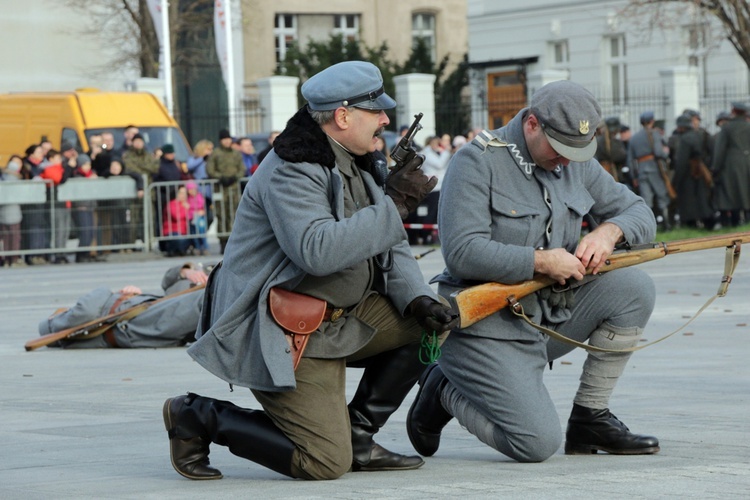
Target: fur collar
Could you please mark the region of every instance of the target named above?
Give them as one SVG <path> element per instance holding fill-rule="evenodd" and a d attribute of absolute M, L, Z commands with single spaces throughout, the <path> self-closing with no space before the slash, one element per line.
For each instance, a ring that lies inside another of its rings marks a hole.
<path fill-rule="evenodd" d="M 331 169 L 335 167 L 335 156 L 326 135 L 318 124 L 311 117 L 305 105 L 287 122 L 287 126 L 275 140 L 273 146 L 276 153 L 283 160 L 295 163 L 317 163 Z M 375 159 L 373 154 L 368 153 L 361 156 L 355 156 L 355 163 L 359 168 L 372 173 Z"/>

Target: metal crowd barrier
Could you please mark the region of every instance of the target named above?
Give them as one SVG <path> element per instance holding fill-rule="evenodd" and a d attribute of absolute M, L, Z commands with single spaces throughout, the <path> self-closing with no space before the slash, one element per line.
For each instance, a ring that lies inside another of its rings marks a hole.
<path fill-rule="evenodd" d="M 149 182 L 143 175 L 144 189 L 139 192 L 135 180 L 130 175 L 94 179 L 72 178 L 57 187 L 49 180 L 0 181 L 0 209 L 17 204 L 23 213 L 20 225 L 21 248 L 17 250 L 3 248 L 0 240 L 0 257 L 13 256 L 65 256 L 69 259 L 75 254 L 120 251 L 150 251 L 159 247 L 161 242 L 181 239 L 184 235 L 163 234 L 165 215 L 169 215 L 169 203 L 178 189 L 192 181 L 166 182 Z M 219 238 L 229 237 L 235 210 L 221 211 L 223 203 L 227 202 L 229 207 L 236 207 L 248 178 L 243 178 L 230 187 L 221 187 L 217 180 L 195 180 L 208 205 L 209 218 L 214 220 L 213 226 L 204 228 L 196 237 L 206 237 L 208 233 Z"/>
<path fill-rule="evenodd" d="M 250 178 L 242 178 L 230 187 L 221 186 L 218 180 L 212 179 L 179 181 L 171 182 L 154 182 L 149 184 L 147 195 L 144 199 L 144 204 L 150 204 L 153 215 L 149 220 L 149 243 L 155 248 L 164 249 L 166 242 L 208 237 L 228 238 L 231 231 L 236 209 L 238 205 L 245 185 Z M 207 209 L 207 225 L 204 231 L 198 230 L 194 233 L 188 232 L 184 234 L 184 228 L 177 223 L 171 209 L 170 203 L 176 196 L 179 189 L 191 182 L 197 184 L 198 191 L 204 198 Z M 226 201 L 228 209 L 222 207 Z M 164 234 L 176 232 L 182 234 Z"/>

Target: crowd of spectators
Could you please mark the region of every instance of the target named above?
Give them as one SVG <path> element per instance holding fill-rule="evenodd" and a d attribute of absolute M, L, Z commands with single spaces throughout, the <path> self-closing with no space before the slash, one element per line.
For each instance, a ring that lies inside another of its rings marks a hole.
<path fill-rule="evenodd" d="M 159 246 L 168 256 L 191 254 L 208 255 L 209 249 L 206 233 L 214 217 L 211 178 L 228 185 L 227 179 L 211 175 L 209 165 L 215 145 L 205 138 L 195 144 L 192 156 L 183 163 L 175 160 L 175 147 L 169 143 L 150 148 L 136 126 L 128 126 L 123 133 L 124 143 L 117 148 L 114 135 L 110 131 L 88 137 L 89 150 L 82 154 L 69 142 L 64 141 L 58 152 L 44 136 L 39 144 L 30 145 L 22 155 L 12 155 L 0 171 L 0 181 L 43 181 L 48 187 L 48 203 L 0 204 L 0 249 L 6 255 L 0 256 L 0 265 L 14 267 L 27 265 L 58 264 L 104 260 L 107 252 L 130 252 L 145 240 L 143 196 L 151 183 L 162 183 L 153 192 L 154 236 L 160 237 Z M 54 190 L 72 178 L 89 179 L 115 178 L 127 175 L 135 180 L 137 197 L 133 199 L 111 199 L 76 201 L 57 201 Z M 242 164 L 232 185 L 243 176 L 251 176 L 259 164 L 252 140 L 246 137 L 232 138 L 224 129 L 219 135 L 229 137 L 228 147 Z M 69 248 L 71 238 L 79 240 L 76 248 Z M 227 217 L 233 217 L 232 211 L 227 211 Z"/>

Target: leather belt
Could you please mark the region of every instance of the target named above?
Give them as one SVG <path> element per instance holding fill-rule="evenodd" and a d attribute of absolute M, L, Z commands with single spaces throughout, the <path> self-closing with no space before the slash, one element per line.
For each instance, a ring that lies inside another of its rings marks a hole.
<path fill-rule="evenodd" d="M 115 348 L 121 347 L 117 343 L 114 330 L 116 329 L 114 324 L 104 332 L 103 336 L 106 342 L 110 347 Z M 120 294 L 109 310 L 110 315 L 115 313 L 120 305 L 125 301 L 133 297 L 138 294 Z"/>
<path fill-rule="evenodd" d="M 325 312 L 323 317 L 323 321 L 328 321 L 332 322 L 338 320 L 343 314 L 345 312 L 343 308 L 333 308 L 332 306 L 328 305 Z"/>
<path fill-rule="evenodd" d="M 644 161 L 648 161 L 656 159 L 654 158 L 656 157 L 652 154 L 650 154 L 638 158 L 637 161 L 641 162 Z"/>

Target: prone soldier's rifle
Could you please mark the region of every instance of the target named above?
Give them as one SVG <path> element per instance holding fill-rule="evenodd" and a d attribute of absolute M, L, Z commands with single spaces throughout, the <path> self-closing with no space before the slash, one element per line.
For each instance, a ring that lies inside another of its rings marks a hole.
<path fill-rule="evenodd" d="M 189 293 L 205 288 L 206 284 L 198 284 L 187 289 L 160 298 L 155 300 L 142 302 L 134 306 L 115 312 L 69 328 L 37 337 L 26 342 L 25 347 L 26 351 L 31 351 L 35 349 L 49 345 L 62 340 L 84 340 L 100 336 L 119 322 L 131 319 L 156 304 Z"/>
<path fill-rule="evenodd" d="M 670 254 L 724 247 L 727 248 L 725 271 L 718 293 L 703 307 L 701 311 L 717 296 L 721 297 L 725 295 L 740 255 L 741 243 L 750 241 L 750 232 L 678 240 L 669 242 L 657 242 L 634 246 L 611 253 L 600 273 L 627 267 L 658 259 Z M 531 279 L 512 285 L 490 282 L 470 287 L 454 293 L 452 297 L 460 316 L 459 328 L 465 328 L 509 306 L 516 312 L 520 308 L 519 299 L 557 283 L 552 277 L 538 275 Z M 587 269 L 587 274 L 591 274 L 591 269 Z"/>

